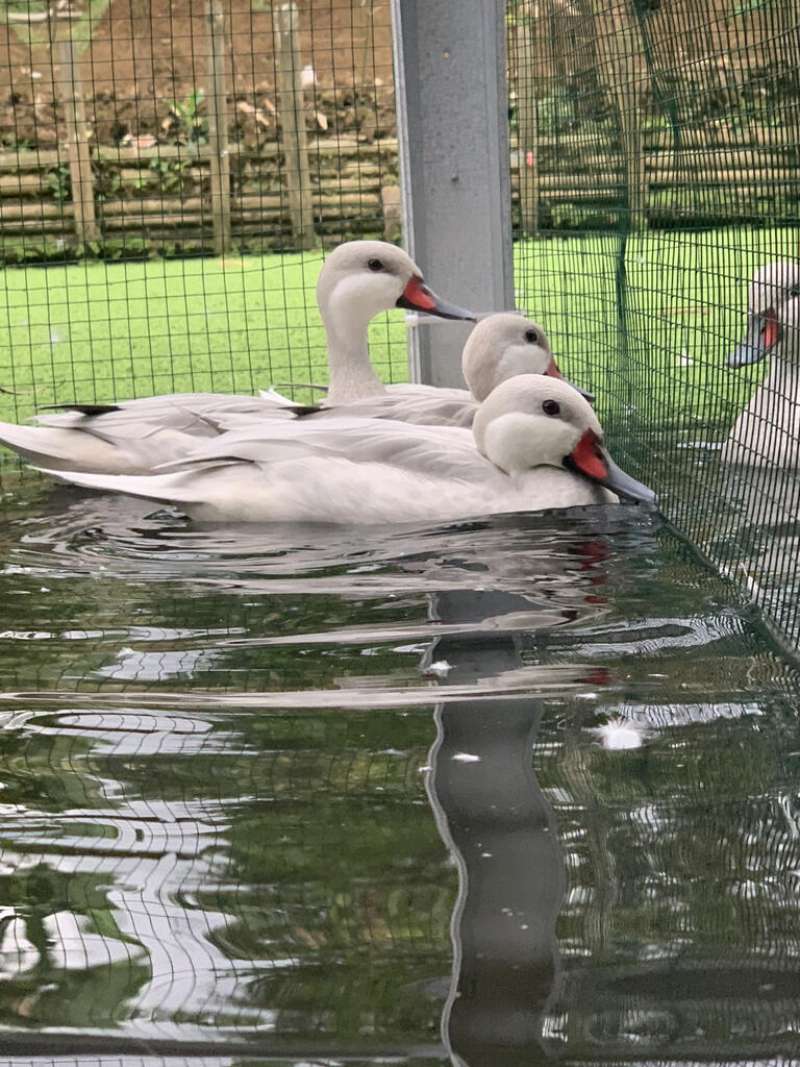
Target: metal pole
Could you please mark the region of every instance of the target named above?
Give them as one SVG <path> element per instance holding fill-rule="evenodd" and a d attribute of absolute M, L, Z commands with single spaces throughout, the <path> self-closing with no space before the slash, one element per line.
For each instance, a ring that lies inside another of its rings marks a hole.
<path fill-rule="evenodd" d="M 505 31 L 505 0 L 392 0 L 400 161 L 406 246 L 432 285 L 463 305 L 486 311 L 514 308 Z M 463 386 L 460 367 L 461 351 L 469 329 L 468 325 L 422 319 L 411 333 L 410 361 L 413 380 L 441 386 Z"/>

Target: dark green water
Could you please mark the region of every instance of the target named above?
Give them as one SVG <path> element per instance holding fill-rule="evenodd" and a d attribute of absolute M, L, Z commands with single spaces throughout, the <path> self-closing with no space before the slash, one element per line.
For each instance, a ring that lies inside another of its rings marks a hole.
<path fill-rule="evenodd" d="M 199 529 L 143 504 L 53 490 L 31 482 L 7 484 L 0 534 L 0 1061 L 47 1065 L 277 1064 L 295 1067 L 381 1064 L 533 1067 L 540 1064 L 788 1064 L 800 1046 L 800 737 L 797 675 L 775 654 L 726 584 L 705 572 L 657 519 L 634 508 L 599 509 L 423 529 Z"/>

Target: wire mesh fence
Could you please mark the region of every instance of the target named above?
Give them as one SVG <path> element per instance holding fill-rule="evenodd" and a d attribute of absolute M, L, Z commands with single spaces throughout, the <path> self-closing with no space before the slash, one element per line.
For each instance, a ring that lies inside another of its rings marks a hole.
<path fill-rule="evenodd" d="M 572 374 L 597 392 L 603 421 L 625 461 L 660 491 L 663 509 L 704 554 L 756 599 L 794 647 L 800 641 L 798 518 L 800 511 L 800 394 L 795 334 L 798 284 L 797 232 L 800 204 L 797 164 L 800 141 L 800 7 L 763 0 L 735 5 L 699 0 L 668 4 L 606 0 L 530 3 L 508 3 L 510 65 L 515 147 L 518 300 L 546 320 Z"/>
<path fill-rule="evenodd" d="M 21 419 L 43 404 L 79 400 L 91 402 L 185 390 L 250 391 L 274 382 L 319 381 L 325 369 L 325 345 L 312 293 L 324 248 L 353 237 L 397 237 L 399 216 L 389 0 L 312 0 L 299 4 L 212 0 L 92 2 L 87 4 L 11 3 L 0 17 L 0 250 L 0 387 L 0 418 Z M 373 326 L 373 358 L 387 380 L 405 373 L 403 334 L 384 323 Z"/>
<path fill-rule="evenodd" d="M 313 1035 L 301 1062 L 330 1061 L 332 1036 L 405 1062 L 441 1061 L 438 1026 L 450 975 L 450 923 L 458 881 L 437 834 L 422 788 L 434 734 L 429 707 L 369 708 L 380 681 L 419 682 L 420 643 L 441 641 L 441 614 L 421 634 L 391 632 L 420 621 L 408 584 L 370 608 L 356 586 L 335 603 L 315 586 L 292 605 L 240 562 L 200 559 L 179 526 L 168 534 L 187 570 L 157 578 L 169 536 L 123 517 L 118 524 L 46 516 L 8 555 L 17 603 L 8 605 L 4 711 L 0 955 L 0 1019 L 18 1050 L 12 1062 L 50 1063 L 44 1029 L 108 1035 L 108 1047 L 159 1056 L 153 1039 L 254 1037 L 295 1064 L 298 1034 Z M 0 303 L 0 409 L 18 419 L 45 403 L 324 380 L 325 349 L 312 287 L 325 247 L 351 236 L 399 236 L 389 6 L 381 0 L 251 4 L 92 1 L 87 7 L 7 3 L 0 32 Z M 661 492 L 665 511 L 706 555 L 754 596 L 791 642 L 800 640 L 797 464 L 798 396 L 791 346 L 797 211 L 797 4 L 754 0 L 733 11 L 714 0 L 670 4 L 508 2 L 518 303 L 546 323 L 569 375 L 593 390 L 617 452 Z M 577 588 L 581 614 L 537 637 L 530 661 L 615 663 L 619 686 L 547 704 L 534 763 L 557 824 L 572 889 L 557 923 L 564 978 L 554 989 L 542 972 L 546 1049 L 576 1049 L 581 1062 L 663 1052 L 676 1033 L 682 1038 L 672 1061 L 790 1055 L 797 1016 L 794 876 L 798 863 L 795 696 L 786 667 L 751 643 L 720 585 L 673 562 L 663 585 L 695 592 L 636 634 L 630 624 L 649 608 L 627 609 L 610 628 L 602 585 L 665 604 L 648 583 L 652 545 L 623 545 L 608 576 L 591 572 L 604 553 L 593 534 L 564 581 L 550 569 L 562 543 L 550 532 L 535 609 L 552 611 Z M 486 561 L 530 592 L 537 583 L 523 526 L 519 568 L 505 567 L 474 530 L 435 541 L 436 567 L 485 575 Z M 596 714 L 641 724 L 656 736 L 640 760 L 600 748 Z M 261 693 L 343 685 L 353 706 L 326 712 L 264 704 Z M 384 321 L 373 329 L 372 355 L 386 378 L 406 375 L 403 325 Z M 394 546 L 424 598 L 436 582 L 413 555 Z M 332 583 L 339 554 L 328 543 L 312 571 Z M 754 357 L 763 347 L 773 363 L 764 387 Z M 358 557 L 359 583 L 376 577 L 373 565 Z M 51 591 L 72 575 L 65 608 Z M 286 573 L 294 583 L 303 561 L 287 558 Z"/>
<path fill-rule="evenodd" d="M 325 248 L 352 236 L 399 238 L 401 226 L 389 0 L 143 1 L 7 3 L 0 24 L 0 359 L 0 418 L 20 420 L 46 403 L 91 402 L 190 390 L 251 392 L 262 385 L 325 382 L 325 338 L 314 305 L 313 286 Z M 763 606 L 793 645 L 800 640 L 797 470 L 800 408 L 793 312 L 797 282 L 800 7 L 775 0 L 686 0 L 668 5 L 649 0 L 507 0 L 517 303 L 545 322 L 567 372 L 597 394 L 601 418 L 623 459 L 660 491 L 665 513 Z M 387 381 L 408 375 L 402 323 L 384 319 L 372 327 L 371 356 Z M 753 336 L 772 363 L 765 380 L 758 344 L 740 350 L 751 303 Z M 748 292 L 755 271 L 777 261 L 783 265 Z"/>

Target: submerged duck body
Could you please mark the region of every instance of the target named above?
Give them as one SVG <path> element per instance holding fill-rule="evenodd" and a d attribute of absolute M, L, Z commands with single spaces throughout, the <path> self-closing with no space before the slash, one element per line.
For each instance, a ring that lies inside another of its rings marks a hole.
<path fill-rule="evenodd" d="M 566 383 L 539 375 L 522 375 L 501 383 L 481 405 L 471 431 L 451 427 L 417 426 L 367 419 L 339 418 L 308 424 L 289 422 L 271 431 L 246 429 L 220 436 L 195 452 L 191 461 L 167 472 L 147 477 L 106 476 L 49 471 L 62 479 L 85 487 L 116 491 L 178 506 L 193 518 L 204 521 L 311 522 L 362 524 L 441 521 L 492 514 L 616 502 L 615 490 L 641 500 L 655 500 L 652 492 L 617 469 L 602 445 L 602 431 L 588 402 Z"/>
<path fill-rule="evenodd" d="M 728 367 L 737 368 L 770 359 L 770 366 L 767 375 L 737 419 L 723 447 L 722 458 L 724 462 L 755 466 L 774 466 L 791 469 L 800 469 L 800 264 L 790 261 L 779 261 L 767 265 L 756 272 L 750 284 L 748 302 L 748 327 L 746 337 L 728 357 Z"/>

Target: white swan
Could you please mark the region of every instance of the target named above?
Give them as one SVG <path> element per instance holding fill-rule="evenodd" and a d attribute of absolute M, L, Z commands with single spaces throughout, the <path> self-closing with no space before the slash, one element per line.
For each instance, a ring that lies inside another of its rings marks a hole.
<path fill-rule="evenodd" d="M 0 423 L 0 441 L 29 461 L 49 468 L 112 473 L 149 473 L 158 463 L 187 454 L 196 446 L 198 438 L 214 437 L 228 418 L 288 417 L 295 406 L 271 394 L 268 398 L 209 394 L 176 394 L 134 400 L 112 405 L 71 405 L 69 411 L 37 416 L 34 427 Z M 317 297 L 327 333 L 330 374 L 329 402 L 348 402 L 380 394 L 384 388 L 370 364 L 367 333 L 368 323 L 376 314 L 394 307 L 410 308 L 440 317 L 475 320 L 474 313 L 446 303 L 427 288 L 415 263 L 403 250 L 381 241 L 356 241 L 340 246 L 329 255 L 318 278 Z"/>
<path fill-rule="evenodd" d="M 758 466 L 800 467 L 800 264 L 788 261 L 777 261 L 760 268 L 753 277 L 749 289 L 748 327 L 745 339 L 728 358 L 728 367 L 736 368 L 759 362 L 770 356 L 771 364 L 769 372 L 732 428 L 722 452 L 723 461 Z"/>
<path fill-rule="evenodd" d="M 174 470 L 146 477 L 95 475 L 51 470 L 46 472 L 80 486 L 115 491 L 177 505 L 192 517 L 205 521 L 254 521 L 372 523 L 451 520 L 462 517 L 617 501 L 603 486 L 634 499 L 655 502 L 654 493 L 616 468 L 602 445 L 602 430 L 590 405 L 567 383 L 540 375 L 520 375 L 503 383 L 482 403 L 471 430 L 354 418 L 268 424 L 223 435 L 197 449 L 192 462 L 168 465 Z"/>

